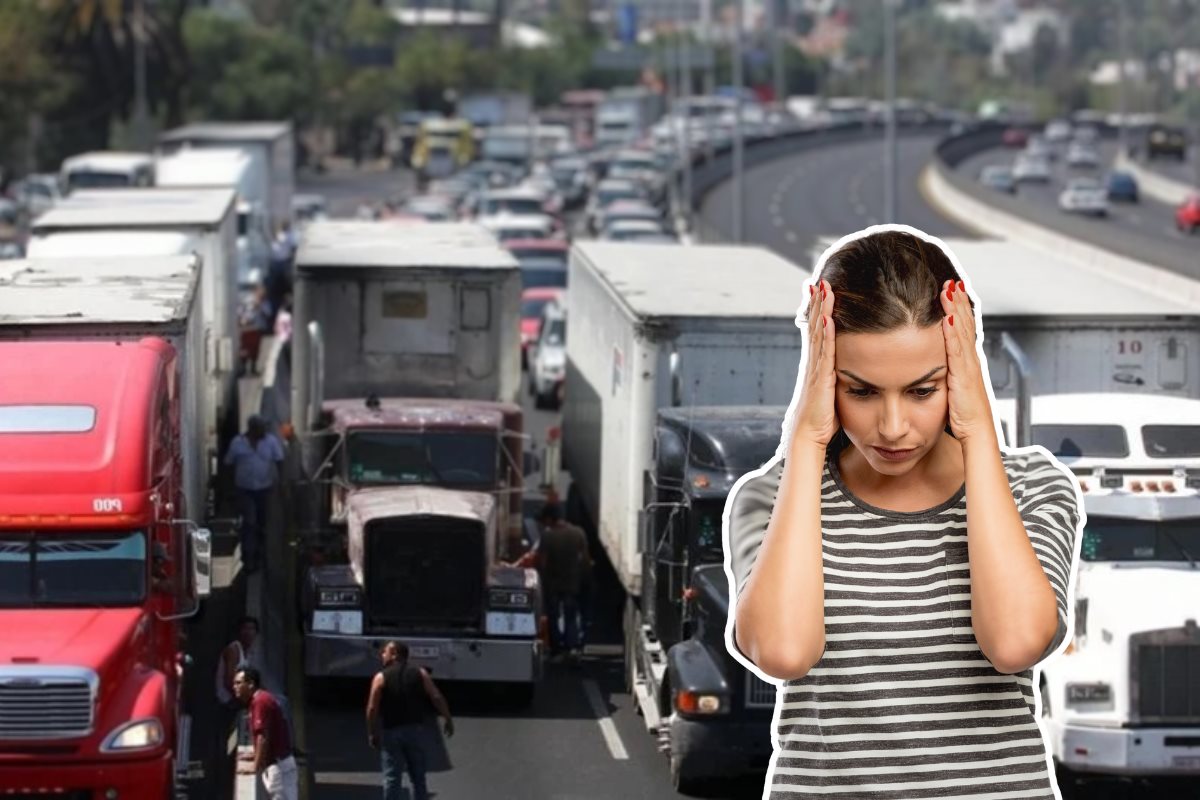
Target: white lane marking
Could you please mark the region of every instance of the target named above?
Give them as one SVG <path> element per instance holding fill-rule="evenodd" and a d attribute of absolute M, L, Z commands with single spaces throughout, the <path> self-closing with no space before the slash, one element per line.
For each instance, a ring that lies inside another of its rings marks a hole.
<path fill-rule="evenodd" d="M 629 756 L 624 746 L 616 727 L 608 713 L 603 698 L 595 681 L 591 679 L 585 679 L 583 683 L 586 694 L 610 753 L 615 760 L 628 760 Z"/>

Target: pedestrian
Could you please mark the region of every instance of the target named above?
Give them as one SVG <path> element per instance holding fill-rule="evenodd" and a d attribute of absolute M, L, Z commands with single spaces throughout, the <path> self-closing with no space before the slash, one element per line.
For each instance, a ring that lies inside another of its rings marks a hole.
<path fill-rule="evenodd" d="M 1002 448 L 986 369 L 981 312 L 957 264 L 941 242 L 907 226 L 887 225 L 842 240 L 823 254 L 808 290 L 803 351 L 807 357 L 774 459 L 737 482 L 728 503 L 725 565 L 732 579 L 727 650 L 738 661 L 780 681 L 778 708 L 803 707 L 802 715 L 776 715 L 775 757 L 807 768 L 774 774 L 762 797 L 783 798 L 809 793 L 866 800 L 902 797 L 982 797 L 995 791 L 1027 800 L 1055 800 L 1053 766 L 1036 712 L 1037 663 L 1054 654 L 1070 635 L 1069 594 L 1086 520 L 1082 493 L 1072 473 L 1043 446 Z"/>
<path fill-rule="evenodd" d="M 252 415 L 248 420 L 246 432 L 234 438 L 227 452 L 225 463 L 235 468 L 234 480 L 242 522 L 241 531 L 242 561 L 248 572 L 255 572 L 262 567 L 262 555 L 268 523 L 271 494 L 279 475 L 278 465 L 285 460 L 284 448 L 278 437 L 268 431 L 265 420 L 258 415 Z"/>
<path fill-rule="evenodd" d="M 400 800 L 403 774 L 406 770 L 413 787 L 413 800 L 426 800 L 429 796 L 426 779 L 431 746 L 427 722 L 435 711 L 444 721 L 444 735 L 453 736 L 454 726 L 448 705 L 427 671 L 408 662 L 409 651 L 406 644 L 390 641 L 383 646 L 381 653 L 383 668 L 372 679 L 366 711 L 368 738 L 371 747 L 380 751 L 384 800 Z"/>
<path fill-rule="evenodd" d="M 221 705 L 227 707 L 235 706 L 237 702 L 233 690 L 234 677 L 238 671 L 251 666 L 258 667 L 256 645 L 260 628 L 257 618 L 250 616 L 244 616 L 239 620 L 237 637 L 222 650 L 218 660 L 216 679 L 216 696 Z"/>
<path fill-rule="evenodd" d="M 255 774 L 260 776 L 269 800 L 298 800 L 298 774 L 288 722 L 278 700 L 261 686 L 261 674 L 255 667 L 244 667 L 235 674 L 233 684 L 234 695 L 249 711 L 251 737 L 253 745 Z"/>
<path fill-rule="evenodd" d="M 543 593 L 550 625 L 550 656 L 553 661 L 565 657 L 576 662 L 582 653 L 581 624 L 581 598 L 591 561 L 586 535 L 582 529 L 563 520 L 561 504 L 550 500 L 543 507 L 538 518 L 543 528 L 537 548 Z"/>

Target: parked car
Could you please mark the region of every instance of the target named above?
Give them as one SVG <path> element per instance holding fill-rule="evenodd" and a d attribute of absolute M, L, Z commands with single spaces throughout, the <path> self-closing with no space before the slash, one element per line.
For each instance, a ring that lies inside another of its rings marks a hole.
<path fill-rule="evenodd" d="M 1109 200 L 1124 201 L 1135 203 L 1139 202 L 1139 189 L 1137 181 L 1131 173 L 1120 170 L 1113 170 L 1107 174 L 1105 182 Z"/>
<path fill-rule="evenodd" d="M 1177 228 L 1182 232 L 1190 234 L 1195 233 L 1200 227 L 1200 194 L 1193 194 L 1184 201 L 1176 210 L 1175 216 Z"/>
<path fill-rule="evenodd" d="M 1107 191 L 1099 182 L 1091 178 L 1076 178 L 1069 181 L 1066 187 L 1059 195 L 1058 204 L 1060 209 L 1067 212 L 1103 216 L 1107 216 L 1108 210 Z"/>
<path fill-rule="evenodd" d="M 980 174 L 980 181 L 986 186 L 994 190 L 1012 194 L 1016 192 L 1017 186 L 1012 167 L 1001 165 L 990 165 L 983 168 Z"/>

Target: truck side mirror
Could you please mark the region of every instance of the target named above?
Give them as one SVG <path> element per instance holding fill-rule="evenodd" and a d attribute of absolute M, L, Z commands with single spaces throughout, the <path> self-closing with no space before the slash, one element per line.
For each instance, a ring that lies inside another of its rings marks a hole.
<path fill-rule="evenodd" d="M 191 532 L 194 555 L 193 564 L 194 580 L 198 599 L 206 599 L 211 595 L 212 537 L 210 529 L 198 528 Z"/>

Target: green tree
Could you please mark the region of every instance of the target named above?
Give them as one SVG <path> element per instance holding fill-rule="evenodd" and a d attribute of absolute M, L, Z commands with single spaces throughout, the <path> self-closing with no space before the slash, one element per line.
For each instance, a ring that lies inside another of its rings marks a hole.
<path fill-rule="evenodd" d="M 50 22 L 35 0 L 10 0 L 0 4 L 0 98 L 4 98 L 0 105 L 0 173 L 24 172 L 38 165 L 28 163 L 31 123 L 39 118 L 42 112 L 60 102 L 70 89 L 72 77 L 57 70 L 50 54 Z"/>

